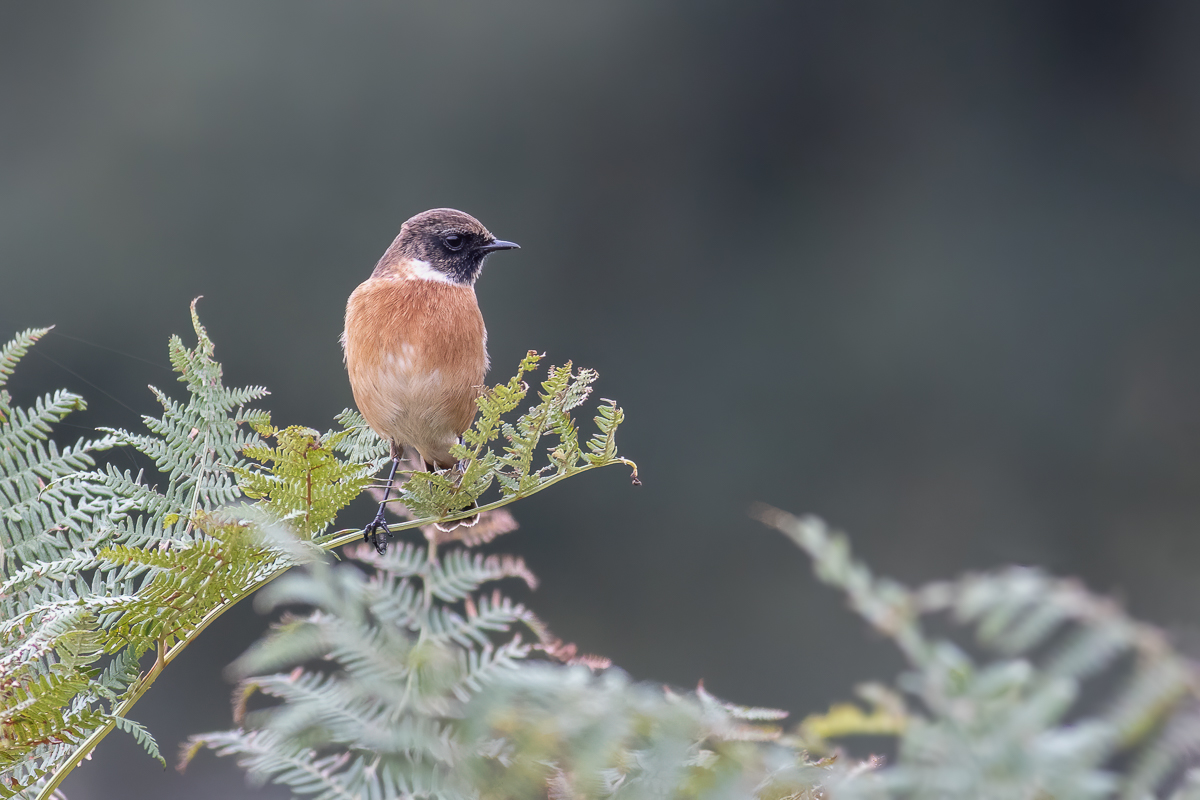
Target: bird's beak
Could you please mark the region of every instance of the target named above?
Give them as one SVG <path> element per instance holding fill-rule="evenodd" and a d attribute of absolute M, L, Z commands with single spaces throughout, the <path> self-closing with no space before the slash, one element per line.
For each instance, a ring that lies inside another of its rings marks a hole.
<path fill-rule="evenodd" d="M 477 248 L 478 252 L 489 253 L 495 251 L 503 250 L 520 249 L 520 247 L 517 243 L 501 240 L 495 240 L 490 243 Z"/>

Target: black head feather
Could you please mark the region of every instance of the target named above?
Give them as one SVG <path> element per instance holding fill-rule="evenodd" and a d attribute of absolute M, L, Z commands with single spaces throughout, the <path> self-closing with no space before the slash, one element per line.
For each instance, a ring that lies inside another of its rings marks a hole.
<path fill-rule="evenodd" d="M 456 283 L 473 284 L 481 271 L 484 260 L 488 254 L 497 250 L 518 248 L 517 244 L 498 240 L 475 218 L 463 212 L 446 208 L 439 208 L 420 213 L 404 223 L 399 234 L 376 266 L 374 275 L 379 275 L 393 269 L 404 259 L 423 262 Z"/>

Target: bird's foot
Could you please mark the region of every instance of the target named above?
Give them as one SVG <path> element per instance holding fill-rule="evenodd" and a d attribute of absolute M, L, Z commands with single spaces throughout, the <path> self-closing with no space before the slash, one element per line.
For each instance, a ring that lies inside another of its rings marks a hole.
<path fill-rule="evenodd" d="M 374 520 L 363 529 L 364 540 L 370 543 L 380 556 L 386 554 L 388 544 L 392 537 L 389 527 L 384 518 L 384 511 L 382 505 Z"/>

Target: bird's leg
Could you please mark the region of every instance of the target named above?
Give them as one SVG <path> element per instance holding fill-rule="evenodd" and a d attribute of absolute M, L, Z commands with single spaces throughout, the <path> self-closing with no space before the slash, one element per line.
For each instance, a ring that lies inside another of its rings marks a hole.
<path fill-rule="evenodd" d="M 460 459 L 457 463 L 457 467 L 460 473 L 465 473 L 466 467 L 467 467 L 468 459 L 464 458 L 465 459 Z M 460 435 L 458 438 L 458 444 L 462 445 L 464 442 L 463 437 Z"/>
<path fill-rule="evenodd" d="M 392 535 L 385 519 L 385 506 L 392 487 L 399 460 L 398 456 L 393 456 L 392 464 L 383 499 L 380 503 L 377 514 L 373 520 L 363 530 L 364 540 L 370 542 L 380 555 L 384 555 Z"/>
<path fill-rule="evenodd" d="M 473 527 L 480 519 L 479 513 L 458 521 L 457 525 L 465 527 Z M 465 475 L 467 464 L 467 459 L 462 459 L 455 465 L 460 473 L 460 481 Z M 470 508 L 478 508 L 477 501 L 473 501 Z M 463 439 L 460 435 L 457 442 L 463 445 Z"/>

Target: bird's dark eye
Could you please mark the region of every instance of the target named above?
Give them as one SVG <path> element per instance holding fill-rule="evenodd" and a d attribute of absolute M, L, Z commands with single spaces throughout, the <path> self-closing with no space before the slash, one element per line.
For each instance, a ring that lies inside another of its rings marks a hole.
<path fill-rule="evenodd" d="M 448 249 L 455 251 L 461 250 L 466 241 L 463 235 L 456 233 L 452 233 L 444 235 L 443 240 Z"/>

